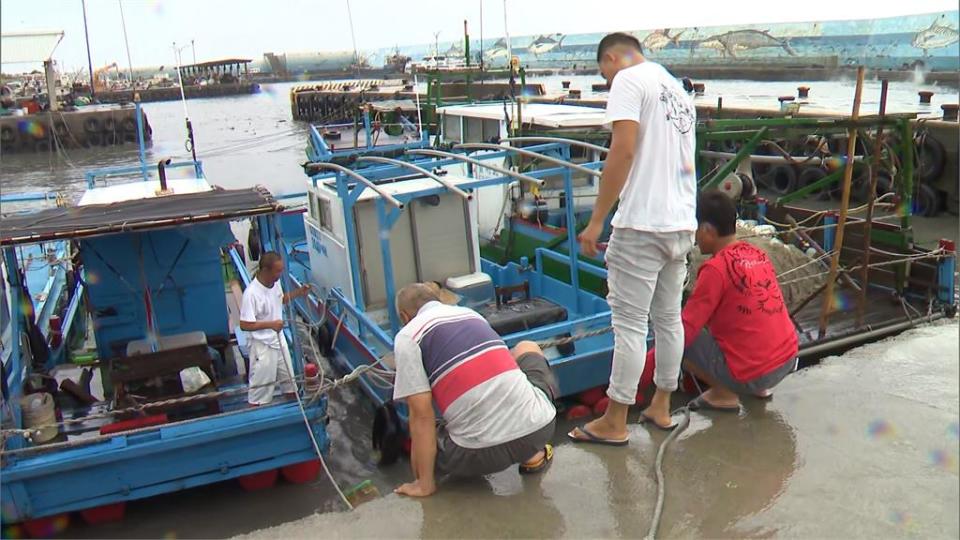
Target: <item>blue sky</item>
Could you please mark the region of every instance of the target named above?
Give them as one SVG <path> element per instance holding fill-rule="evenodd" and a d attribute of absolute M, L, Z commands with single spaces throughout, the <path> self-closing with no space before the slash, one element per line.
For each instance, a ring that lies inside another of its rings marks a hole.
<path fill-rule="evenodd" d="M 119 7 L 122 1 L 134 66 L 173 65 L 172 42 L 187 46 L 194 39 L 197 61 L 228 57 L 260 58 L 264 52 L 291 52 L 351 49 L 346 0 L 87 0 L 91 52 L 95 68 L 115 61 L 122 67 L 127 65 Z M 873 18 L 958 9 L 956 0 L 808 0 L 788 4 L 774 0 L 687 0 L 680 2 L 645 0 L 506 0 L 510 35 L 514 36 L 558 32 L 569 33 L 776 22 Z M 440 42 L 460 38 L 464 18 L 469 21 L 471 37 L 479 38 L 481 1 L 483 6 L 484 38 L 504 35 L 504 4 L 503 0 L 350 0 L 359 50 L 431 42 L 438 30 Z M 66 34 L 54 56 L 63 71 L 86 68 L 81 0 L 4 0 L 0 6 L 0 28 L 3 32 L 61 28 Z M 185 63 L 193 59 L 189 46 L 183 53 Z M 24 68 L 30 66 L 3 66 L 7 68 Z"/>

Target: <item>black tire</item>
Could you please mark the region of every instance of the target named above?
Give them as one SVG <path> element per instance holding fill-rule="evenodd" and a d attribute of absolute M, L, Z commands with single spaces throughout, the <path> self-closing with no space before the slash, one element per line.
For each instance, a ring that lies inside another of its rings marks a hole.
<path fill-rule="evenodd" d="M 65 141 L 68 136 L 68 129 L 65 123 L 61 122 L 56 122 L 54 125 L 54 132 L 57 137 L 61 140 L 61 142 Z"/>
<path fill-rule="evenodd" d="M 120 125 L 120 129 L 125 133 L 133 133 L 136 137 L 136 119 L 128 117 L 123 120 Z"/>
<path fill-rule="evenodd" d="M 316 341 L 318 348 L 318 352 L 322 354 L 324 357 L 328 357 L 333 353 L 332 340 L 332 335 L 329 329 L 326 325 L 320 325 L 315 331 L 314 338 Z"/>
<path fill-rule="evenodd" d="M 114 131 L 102 131 L 102 146 L 109 146 L 113 145 L 117 143 L 117 133 Z"/>
<path fill-rule="evenodd" d="M 822 168 L 815 166 L 811 166 L 803 169 L 798 176 L 798 185 L 801 187 L 805 187 L 814 183 L 822 179 L 827 176 L 827 172 Z M 811 194 L 821 198 L 828 190 L 818 189 Z"/>
<path fill-rule="evenodd" d="M 96 118 L 88 118 L 83 122 L 84 131 L 89 134 L 96 133 L 100 132 L 101 128 L 101 122 Z"/>
<path fill-rule="evenodd" d="M 103 143 L 103 138 L 99 132 L 87 132 L 87 143 L 91 146 L 101 146 Z"/>
<path fill-rule="evenodd" d="M 796 190 L 798 186 L 798 176 L 796 171 L 793 166 L 787 165 L 776 165 L 767 173 L 766 177 L 769 188 L 777 194 L 784 195 L 792 192 Z"/>
<path fill-rule="evenodd" d="M 38 153 L 47 153 L 52 149 L 49 139 L 37 139 L 34 144 L 34 151 Z"/>
<path fill-rule="evenodd" d="M 116 120 L 112 117 L 106 117 L 103 122 L 103 127 L 104 131 L 109 131 L 111 132 L 116 130 Z"/>
<path fill-rule="evenodd" d="M 404 433 L 403 428 L 396 410 L 391 404 L 387 403 L 376 410 L 372 430 L 372 446 L 374 450 L 378 450 L 380 455 L 377 465 L 386 466 L 396 463 L 402 452 Z"/>
<path fill-rule="evenodd" d="M 942 199 L 938 191 L 926 184 L 920 183 L 914 196 L 913 205 L 914 214 L 926 217 L 935 217 L 939 212 L 941 207 Z"/>
<path fill-rule="evenodd" d="M 251 227 L 248 233 L 247 246 L 249 256 L 251 261 L 258 261 L 262 252 L 258 229 Z"/>
<path fill-rule="evenodd" d="M 0 142 L 5 143 L 12 143 L 16 140 L 16 135 L 15 131 L 11 128 L 7 126 L 2 126 L 0 129 Z"/>
<path fill-rule="evenodd" d="M 945 149 L 942 143 L 931 136 L 927 135 L 919 139 L 915 147 L 916 169 L 916 177 L 922 183 L 931 184 L 935 184 L 943 173 L 945 165 Z"/>
<path fill-rule="evenodd" d="M 854 200 L 861 203 L 867 203 L 869 196 L 871 177 L 871 167 L 866 164 L 861 164 L 857 169 L 852 180 L 851 195 Z"/>

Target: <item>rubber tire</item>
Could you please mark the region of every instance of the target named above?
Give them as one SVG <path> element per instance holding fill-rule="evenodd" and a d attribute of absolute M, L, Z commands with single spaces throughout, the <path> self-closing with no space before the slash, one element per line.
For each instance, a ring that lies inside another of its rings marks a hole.
<path fill-rule="evenodd" d="M 793 166 L 787 165 L 775 165 L 766 175 L 768 186 L 771 190 L 780 195 L 785 195 L 796 190 L 798 186 L 798 176 L 796 171 Z"/>
<path fill-rule="evenodd" d="M 255 261 L 259 261 L 262 250 L 258 229 L 251 227 L 250 231 L 248 232 L 247 245 L 250 260 Z"/>
<path fill-rule="evenodd" d="M 943 173 L 945 165 L 945 148 L 941 142 L 928 135 L 924 137 L 922 146 L 919 144 L 915 146 L 916 166 L 916 177 L 922 183 L 933 185 L 937 183 Z"/>
<path fill-rule="evenodd" d="M 862 164 L 856 168 L 860 171 L 855 170 L 855 174 L 852 180 L 851 196 L 855 202 L 864 203 L 868 202 L 870 184 L 871 168 L 868 164 Z M 878 185 L 879 187 L 879 178 Z"/>
<path fill-rule="evenodd" d="M 913 206 L 914 214 L 926 217 L 934 217 L 939 213 L 941 206 L 941 197 L 937 190 L 926 184 L 921 183 L 918 188 L 913 201 Z"/>
<path fill-rule="evenodd" d="M 391 465 L 397 461 L 402 454 L 405 435 L 402 424 L 396 411 L 392 404 L 387 403 L 376 410 L 372 430 L 372 447 L 381 454 L 377 465 L 384 466 Z"/>
<path fill-rule="evenodd" d="M 814 183 L 822 179 L 827 176 L 827 172 L 820 167 L 810 166 L 803 169 L 798 176 L 798 186 L 805 187 Z M 826 190 L 817 190 L 811 194 L 822 198 L 823 194 L 826 193 Z"/>
<path fill-rule="evenodd" d="M 84 131 L 89 134 L 100 133 L 101 127 L 99 120 L 95 118 L 88 118 L 83 122 Z"/>
<path fill-rule="evenodd" d="M 89 146 L 101 146 L 103 143 L 103 138 L 99 132 L 89 132 L 87 134 L 86 141 Z"/>
<path fill-rule="evenodd" d="M 2 126 L 4 127 L 0 127 L 0 142 L 7 143 L 11 143 L 15 141 L 16 135 L 13 129 L 7 126 Z"/>
<path fill-rule="evenodd" d="M 112 117 L 107 117 L 103 123 L 103 129 L 106 131 L 115 131 L 117 126 L 116 125 L 116 120 Z"/>

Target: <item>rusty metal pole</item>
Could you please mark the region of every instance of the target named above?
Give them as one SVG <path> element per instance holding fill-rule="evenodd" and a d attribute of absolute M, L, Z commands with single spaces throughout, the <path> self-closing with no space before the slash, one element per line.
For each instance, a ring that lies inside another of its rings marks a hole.
<path fill-rule="evenodd" d="M 883 79 L 881 83 L 881 92 L 879 106 L 879 114 L 880 124 L 877 130 L 874 143 L 874 153 L 871 166 L 870 177 L 870 186 L 868 190 L 868 206 L 865 220 L 863 266 L 860 279 L 861 287 L 857 310 L 857 327 L 862 326 L 867 296 L 867 292 L 869 281 L 869 270 L 871 243 L 872 222 L 875 204 L 876 193 L 882 149 L 883 123 L 885 115 L 888 87 L 888 79 Z"/>
<path fill-rule="evenodd" d="M 826 328 L 833 306 L 833 298 L 834 288 L 839 266 L 841 252 L 843 247 L 844 233 L 849 207 L 850 194 L 857 135 L 857 126 L 853 125 L 848 131 L 847 158 L 845 166 L 840 213 L 838 220 L 834 251 L 831 261 L 830 270 L 821 310 L 819 322 L 819 338 L 822 339 L 826 333 Z M 857 72 L 857 80 L 851 119 L 855 124 L 858 120 L 861 102 L 865 70 L 863 66 L 859 66 Z"/>

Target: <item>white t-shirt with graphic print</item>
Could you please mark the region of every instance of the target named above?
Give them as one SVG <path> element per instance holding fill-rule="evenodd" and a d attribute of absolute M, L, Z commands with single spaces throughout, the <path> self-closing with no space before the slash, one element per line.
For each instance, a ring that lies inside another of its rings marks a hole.
<path fill-rule="evenodd" d="M 619 206 L 611 224 L 616 227 L 655 232 L 695 231 L 697 227 L 695 212 L 696 207 L 697 187 L 695 168 L 695 142 L 696 110 L 692 99 L 684 90 L 678 80 L 659 64 L 647 60 L 634 66 L 622 70 L 615 76 L 610 89 L 604 123 L 612 129 L 612 122 L 627 120 L 638 122 L 639 128 L 636 152 L 628 178 L 620 195 Z"/>

